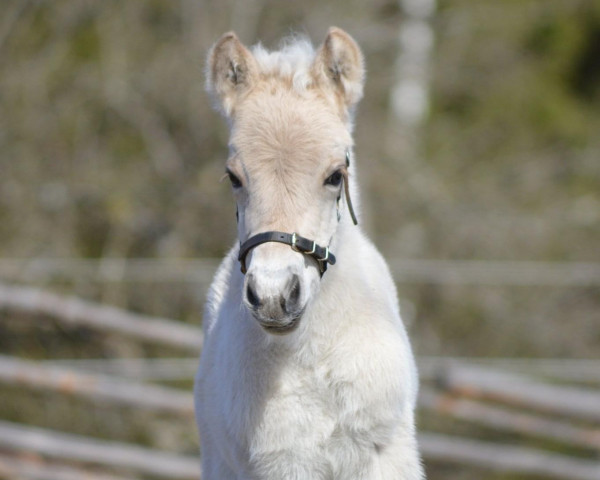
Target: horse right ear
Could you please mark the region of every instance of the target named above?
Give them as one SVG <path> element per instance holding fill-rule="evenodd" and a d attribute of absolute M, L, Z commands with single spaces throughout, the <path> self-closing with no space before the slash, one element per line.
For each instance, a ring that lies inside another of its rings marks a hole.
<path fill-rule="evenodd" d="M 220 109 L 227 118 L 231 117 L 238 99 L 252 88 L 258 76 L 258 66 L 253 55 L 240 41 L 234 32 L 228 32 L 222 36 L 210 50 L 207 61 L 206 85 L 207 91 L 217 98 L 220 102 Z"/>

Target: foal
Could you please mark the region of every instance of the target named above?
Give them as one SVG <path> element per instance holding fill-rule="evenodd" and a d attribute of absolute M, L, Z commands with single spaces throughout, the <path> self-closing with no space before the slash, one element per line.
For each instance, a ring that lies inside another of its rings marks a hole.
<path fill-rule="evenodd" d="M 209 292 L 204 319 L 205 340 L 195 387 L 196 415 L 201 438 L 203 480 L 287 479 L 414 480 L 423 478 L 415 437 L 414 412 L 418 383 L 412 351 L 398 309 L 395 287 L 384 260 L 358 227 L 350 199 L 356 194 L 354 158 L 352 152 L 352 111 L 362 95 L 364 76 L 363 56 L 353 39 L 341 29 L 331 28 L 322 46 L 315 51 L 305 39 L 290 40 L 280 51 L 270 52 L 258 46 L 249 51 L 233 33 L 227 33 L 212 47 L 207 64 L 208 87 L 231 126 L 230 152 L 226 167 L 237 206 L 239 240 L 223 260 Z"/>

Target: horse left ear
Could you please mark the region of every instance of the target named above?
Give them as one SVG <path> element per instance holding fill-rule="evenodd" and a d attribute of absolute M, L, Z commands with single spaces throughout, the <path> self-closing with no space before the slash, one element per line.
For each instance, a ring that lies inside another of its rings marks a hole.
<path fill-rule="evenodd" d="M 332 88 L 338 98 L 346 108 L 352 107 L 362 98 L 365 72 L 363 56 L 357 44 L 350 35 L 341 29 L 335 27 L 331 27 L 323 44 L 318 51 L 312 67 L 314 76 L 317 84 L 325 88 Z"/>

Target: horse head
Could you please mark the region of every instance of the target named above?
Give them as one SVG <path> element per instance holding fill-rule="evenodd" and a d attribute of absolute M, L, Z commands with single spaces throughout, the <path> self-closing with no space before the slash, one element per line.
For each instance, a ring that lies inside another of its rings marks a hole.
<path fill-rule="evenodd" d="M 364 74 L 363 58 L 358 46 L 348 34 L 338 28 L 331 28 L 323 44 L 315 51 L 305 39 L 293 39 L 279 51 L 269 52 L 260 46 L 248 50 L 233 33 L 225 34 L 213 47 L 208 57 L 207 86 L 230 125 L 229 156 L 226 163 L 226 175 L 230 180 L 237 207 L 241 270 L 245 275 L 242 294 L 244 304 L 263 328 L 270 333 L 286 334 L 294 330 L 312 298 L 317 294 L 327 265 L 336 262 L 333 250 L 340 225 L 352 219 L 356 222 L 350 201 L 351 178 L 355 162 L 350 162 L 352 147 L 352 113 L 362 94 Z M 341 200 L 348 204 L 350 216 L 340 206 Z"/>

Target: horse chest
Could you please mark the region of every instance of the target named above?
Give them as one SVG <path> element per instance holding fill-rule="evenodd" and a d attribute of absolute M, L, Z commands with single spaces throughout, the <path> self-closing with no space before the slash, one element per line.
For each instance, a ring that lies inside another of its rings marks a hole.
<path fill-rule="evenodd" d="M 269 376 L 256 384 L 249 386 L 255 400 L 252 405 L 247 405 L 246 409 L 249 415 L 256 419 L 256 426 L 255 435 L 282 439 L 282 443 L 298 441 L 299 437 L 309 437 L 313 440 L 322 439 L 333 429 L 336 408 L 331 386 L 325 369 L 316 364 L 303 366 L 291 363 L 275 366 Z"/>
<path fill-rule="evenodd" d="M 339 443 L 340 439 L 347 431 L 346 423 L 352 421 L 348 406 L 349 401 L 359 408 L 356 402 L 352 386 L 338 378 L 335 371 L 325 363 L 316 363 L 309 365 L 288 364 L 275 370 L 271 378 L 259 385 L 254 385 L 243 395 L 238 396 L 238 403 L 237 407 L 245 411 L 245 425 L 252 425 L 252 429 L 249 433 L 249 451 L 293 450 L 300 448 L 306 449 L 315 448 L 315 455 L 323 455 L 333 442 Z M 339 384 L 343 383 L 342 394 Z M 250 397 L 253 401 L 247 402 Z"/>
<path fill-rule="evenodd" d="M 294 465 L 298 468 L 315 468 L 312 478 L 346 478 L 340 472 L 356 472 L 360 465 L 366 465 L 374 454 L 368 437 L 372 432 L 359 431 L 354 424 L 356 418 L 348 408 L 349 403 L 358 408 L 362 407 L 350 398 L 353 394 L 351 385 L 346 384 L 342 387 L 344 398 L 340 398 L 339 379 L 326 365 L 315 365 L 308 367 L 289 365 L 278 371 L 272 382 L 263 384 L 264 391 L 251 402 L 243 402 L 241 397 L 237 407 L 245 410 L 245 425 L 239 424 L 238 428 L 252 426 L 247 432 L 247 449 L 239 459 L 243 465 L 242 470 L 259 478 L 276 478 L 281 469 Z M 315 472 L 328 472 L 321 475 Z"/>

